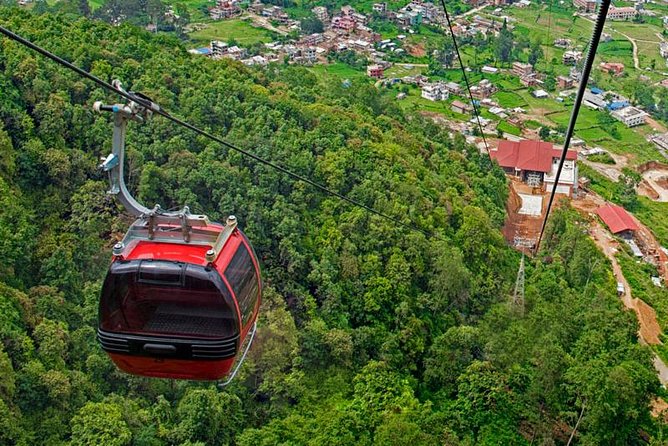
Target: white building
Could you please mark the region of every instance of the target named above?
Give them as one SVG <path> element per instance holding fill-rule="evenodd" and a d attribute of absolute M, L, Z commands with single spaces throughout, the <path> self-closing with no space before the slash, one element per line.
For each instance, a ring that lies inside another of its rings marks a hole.
<path fill-rule="evenodd" d="M 439 101 L 446 100 L 449 96 L 448 91 L 444 83 L 438 82 L 434 83 L 425 84 L 422 88 L 421 96 L 426 99 L 433 101 Z"/>
<path fill-rule="evenodd" d="M 611 6 L 608 11 L 607 18 L 613 20 L 626 20 L 633 19 L 639 12 L 633 7 L 617 7 Z"/>
<path fill-rule="evenodd" d="M 614 118 L 624 123 L 628 127 L 632 127 L 644 124 L 647 114 L 643 111 L 637 108 L 632 106 L 628 106 L 619 110 L 613 111 L 611 114 Z"/>

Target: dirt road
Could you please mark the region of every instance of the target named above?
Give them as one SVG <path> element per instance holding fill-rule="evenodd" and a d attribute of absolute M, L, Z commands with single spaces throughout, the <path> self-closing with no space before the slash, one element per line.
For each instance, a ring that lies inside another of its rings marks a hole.
<path fill-rule="evenodd" d="M 624 292 L 620 297 L 625 307 L 635 312 L 639 322 L 639 334 L 640 342 L 651 345 L 662 344 L 660 337 L 662 331 L 653 308 L 640 299 L 632 297 L 632 291 L 615 256 L 618 249 L 618 242 L 596 220 L 592 220 L 590 230 L 590 234 L 597 245 L 611 262 L 616 280 L 624 285 Z M 594 195 L 590 195 L 584 200 L 578 200 L 573 203 L 576 208 L 589 214 L 592 210 L 599 206 L 602 199 Z M 653 363 L 660 381 L 663 385 L 668 385 L 668 367 L 655 353 Z"/>

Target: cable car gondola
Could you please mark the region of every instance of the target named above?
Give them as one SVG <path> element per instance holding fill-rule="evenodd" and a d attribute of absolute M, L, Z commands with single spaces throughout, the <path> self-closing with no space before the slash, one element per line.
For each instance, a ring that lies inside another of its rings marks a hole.
<path fill-rule="evenodd" d="M 102 288 L 99 310 L 98 341 L 118 368 L 132 374 L 150 377 L 201 380 L 218 380 L 227 376 L 233 378 L 251 344 L 255 331 L 262 286 L 258 261 L 247 238 L 239 229 L 235 216 L 229 217 L 225 225 L 208 221 L 207 216 L 190 214 L 187 206 L 177 212 L 165 212 L 158 206 L 150 210 L 137 202 L 128 192 L 123 180 L 124 137 L 128 120 L 143 121 L 151 111 L 131 101 L 128 105 L 105 106 L 100 103 L 95 104 L 95 111 L 110 111 L 114 113 L 114 129 L 113 150 L 100 167 L 109 173 L 111 185 L 110 193 L 115 194 L 128 210 L 138 217 L 121 241 L 114 246 L 113 259 Z M 115 82 L 114 87 L 121 89 L 120 83 Z"/>

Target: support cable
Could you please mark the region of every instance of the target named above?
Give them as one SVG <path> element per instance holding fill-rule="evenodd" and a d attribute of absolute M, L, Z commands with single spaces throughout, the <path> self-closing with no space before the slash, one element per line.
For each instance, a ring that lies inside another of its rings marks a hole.
<path fill-rule="evenodd" d="M 601 0 L 599 8 L 598 15 L 590 42 L 586 60 L 584 66 L 575 102 L 574 103 L 569 123 L 565 137 L 565 140 L 552 190 L 538 239 L 534 251 L 538 253 L 556 193 L 557 187 L 573 134 L 584 94 L 587 88 L 587 84 L 596 54 L 597 49 L 605 23 L 611 0 Z"/>
<path fill-rule="evenodd" d="M 408 229 L 422 234 L 430 238 L 438 236 L 427 231 L 417 228 L 413 222 L 405 223 L 358 201 L 341 194 L 317 182 L 239 147 L 191 124 L 173 116 L 141 94 L 124 91 L 116 88 L 111 84 L 80 68 L 4 27 L 0 25 L 0 33 L 13 40 L 31 49 L 62 66 L 73 71 L 96 84 L 144 107 L 151 111 L 164 117 L 170 121 L 244 155 L 260 163 L 286 174 L 296 180 L 301 181 L 314 187 L 325 193 L 391 222 L 395 225 L 402 226 Z"/>
<path fill-rule="evenodd" d="M 486 150 L 491 160 L 491 156 L 489 148 L 483 129 L 481 122 L 479 113 L 471 92 L 471 89 L 466 70 L 461 57 L 459 49 L 454 32 L 453 32 L 451 20 L 445 4 L 445 0 L 441 0 L 441 4 L 444 10 L 446 18 L 452 39 L 454 48 L 460 65 L 467 90 L 477 121 L 478 125 Z"/>

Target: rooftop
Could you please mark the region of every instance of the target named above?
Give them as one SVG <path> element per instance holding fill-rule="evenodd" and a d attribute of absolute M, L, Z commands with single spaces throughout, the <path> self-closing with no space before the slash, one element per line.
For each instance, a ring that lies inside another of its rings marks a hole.
<path fill-rule="evenodd" d="M 596 212 L 613 234 L 616 234 L 628 230 L 634 231 L 639 229 L 639 227 L 632 216 L 622 207 L 612 204 L 607 204 L 598 208 Z"/>
<path fill-rule="evenodd" d="M 551 171 L 553 159 L 561 157 L 561 150 L 555 149 L 551 143 L 547 142 L 531 140 L 523 140 L 518 142 L 510 141 L 501 141 L 497 149 L 490 152 L 490 156 L 498 162 L 501 167 L 505 167 L 514 168 L 520 170 L 527 170 L 547 173 Z M 577 153 L 572 150 L 567 150 L 566 160 L 577 160 Z"/>

